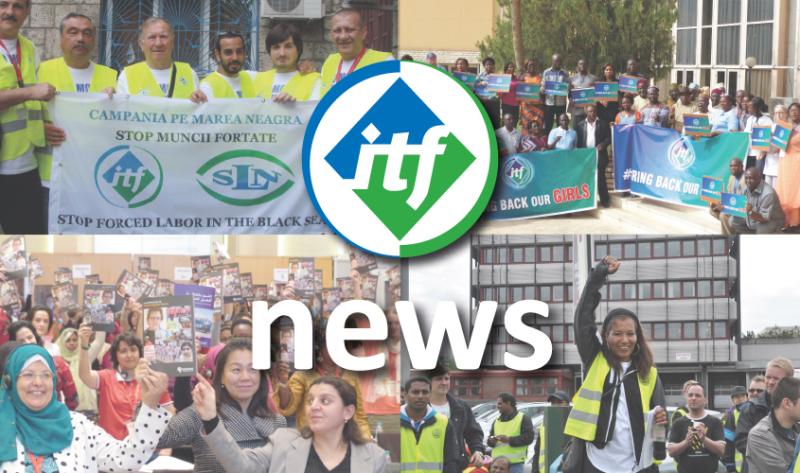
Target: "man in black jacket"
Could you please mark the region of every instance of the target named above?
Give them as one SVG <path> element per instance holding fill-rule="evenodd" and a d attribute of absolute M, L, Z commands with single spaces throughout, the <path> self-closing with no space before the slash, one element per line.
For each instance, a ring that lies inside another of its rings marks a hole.
<path fill-rule="evenodd" d="M 402 405 L 400 414 L 401 434 L 401 470 L 406 471 L 414 471 L 420 469 L 434 469 L 441 468 L 442 473 L 460 473 L 459 463 L 460 459 L 452 427 L 448 420 L 434 410 L 430 405 L 431 383 L 426 377 L 413 377 L 404 384 L 406 404 Z M 433 464 L 442 465 L 435 468 L 422 466 Z M 444 429 L 444 435 L 440 434 Z"/>
<path fill-rule="evenodd" d="M 772 407 L 772 402 L 771 395 L 780 380 L 786 377 L 792 377 L 794 373 L 794 369 L 789 359 L 782 357 L 777 357 L 768 363 L 765 371 L 766 385 L 766 391 L 752 400 L 742 408 L 738 422 L 736 426 L 735 439 L 735 443 L 736 449 L 746 456 L 747 442 L 750 430 L 763 418 L 768 415 Z M 742 471 L 747 473 L 747 464 L 745 464 Z"/>
<path fill-rule="evenodd" d="M 440 362 L 435 368 L 427 373 L 431 381 L 432 389 L 430 403 L 434 410 L 448 417 L 450 426 L 452 427 L 456 442 L 459 446 L 460 470 L 467 468 L 471 464 L 477 466 L 483 465 L 483 455 L 485 448 L 483 441 L 483 431 L 475 419 L 472 410 L 468 404 L 450 394 L 451 383 L 449 369 L 444 362 Z M 469 453 L 464 448 L 466 442 Z"/>
<path fill-rule="evenodd" d="M 577 148 L 596 148 L 598 156 L 597 185 L 597 191 L 599 195 L 600 203 L 603 207 L 608 207 L 610 203 L 610 199 L 605 176 L 605 171 L 609 161 L 608 154 L 608 147 L 611 143 L 611 131 L 608 123 L 597 117 L 596 105 L 588 105 L 585 107 L 586 119 L 576 124 L 575 128 L 577 136 Z"/>

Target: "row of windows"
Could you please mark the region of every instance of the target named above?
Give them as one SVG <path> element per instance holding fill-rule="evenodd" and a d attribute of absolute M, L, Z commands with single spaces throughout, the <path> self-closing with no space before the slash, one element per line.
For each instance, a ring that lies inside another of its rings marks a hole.
<path fill-rule="evenodd" d="M 572 301 L 572 284 L 549 284 L 551 285 L 523 286 L 498 286 L 482 287 L 480 294 L 482 301 L 495 301 L 499 304 L 510 304 L 522 300 L 537 300 L 549 303 L 564 302 L 568 302 Z"/>
<path fill-rule="evenodd" d="M 727 321 L 686 321 L 682 322 L 646 322 L 642 323 L 642 328 L 646 337 L 651 340 L 695 340 L 726 339 L 730 338 Z"/>
<path fill-rule="evenodd" d="M 673 240 L 653 240 L 634 242 L 595 242 L 595 259 L 599 260 L 608 255 L 625 260 L 638 259 L 676 258 L 686 257 L 709 256 L 722 256 L 727 254 L 727 240 L 723 238 L 703 238 L 699 239 Z"/>
<path fill-rule="evenodd" d="M 599 290 L 601 294 L 606 300 L 646 300 L 727 297 L 728 293 L 728 282 L 724 279 L 700 279 L 702 280 L 668 281 L 626 282 L 611 282 Z"/>
<path fill-rule="evenodd" d="M 530 377 L 527 376 L 515 378 L 514 395 L 518 397 L 529 397 L 534 396 L 539 397 L 553 394 L 558 388 L 558 378 L 549 376 L 547 377 Z M 482 382 L 481 377 L 458 377 L 453 379 L 453 385 L 452 389 L 457 397 L 466 398 L 482 398 L 482 392 L 481 388 Z"/>
<path fill-rule="evenodd" d="M 535 325 L 534 327 L 546 335 L 555 343 L 572 343 L 574 340 L 573 324 L 553 324 L 551 325 Z M 507 333 L 503 326 L 495 326 L 490 333 L 489 344 L 509 344 L 516 343 L 514 339 Z"/>
<path fill-rule="evenodd" d="M 480 264 L 510 264 L 571 262 L 573 257 L 572 252 L 572 245 L 569 243 L 561 243 L 559 244 L 536 245 L 501 247 L 481 248 L 480 253 Z"/>

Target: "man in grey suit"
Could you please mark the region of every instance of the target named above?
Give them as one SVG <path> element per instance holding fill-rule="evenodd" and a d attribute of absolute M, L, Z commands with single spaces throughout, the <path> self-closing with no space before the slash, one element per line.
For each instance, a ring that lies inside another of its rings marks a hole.
<path fill-rule="evenodd" d="M 747 203 L 745 210 L 748 216 L 743 220 L 740 219 L 736 222 L 731 221 L 731 233 L 736 234 L 770 234 L 779 233 L 785 224 L 785 216 L 780 204 L 779 198 L 775 190 L 764 181 L 762 172 L 755 167 L 750 167 L 745 172 L 745 181 L 747 188 L 745 192 Z"/>
<path fill-rule="evenodd" d="M 598 117 L 595 105 L 587 105 L 585 108 L 586 118 L 575 126 L 577 137 L 577 148 L 596 148 L 598 157 L 597 184 L 597 192 L 599 196 L 600 204 L 604 207 L 608 207 L 610 203 L 610 199 L 605 176 L 606 167 L 608 166 L 608 147 L 611 142 L 611 131 L 608 123 Z"/>

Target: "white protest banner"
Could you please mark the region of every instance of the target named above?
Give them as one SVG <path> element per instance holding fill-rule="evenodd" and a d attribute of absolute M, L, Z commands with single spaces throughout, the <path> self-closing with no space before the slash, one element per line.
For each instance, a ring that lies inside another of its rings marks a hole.
<path fill-rule="evenodd" d="M 65 94 L 57 95 L 51 114 L 56 125 L 65 130 L 67 140 L 55 149 L 49 216 L 49 233 L 136 234 L 227 233 L 328 233 L 327 228 L 317 214 L 306 192 L 301 163 L 301 151 L 306 125 L 316 103 L 277 104 L 257 99 L 218 100 L 197 106 L 189 101 L 141 97 L 115 96 L 112 100 L 101 94 Z"/>

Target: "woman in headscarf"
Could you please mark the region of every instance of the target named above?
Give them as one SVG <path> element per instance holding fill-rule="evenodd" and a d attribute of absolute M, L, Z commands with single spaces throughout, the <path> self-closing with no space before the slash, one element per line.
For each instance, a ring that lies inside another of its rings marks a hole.
<path fill-rule="evenodd" d="M 5 429 L 0 445 L 0 470 L 17 473 L 86 472 L 139 470 L 154 451 L 160 433 L 165 428 L 170 416 L 164 409 L 158 407 L 158 399 L 167 387 L 167 375 L 154 372 L 144 363 L 139 370 L 143 386 L 142 405 L 136 421 L 136 426 L 125 440 L 117 441 L 81 414 L 69 411 L 64 404 L 58 402 L 54 392 L 56 373 L 52 358 L 44 348 L 34 344 L 25 344 L 14 347 L 4 360 L 0 360 L 3 365 L 3 376 L 0 385 L 0 423 Z M 6 430 L 14 434 L 5 436 Z"/>
<path fill-rule="evenodd" d="M 75 328 L 68 327 L 62 330 L 58 338 L 56 343 L 59 348 L 63 358 L 67 362 L 74 381 L 78 396 L 78 404 L 75 410 L 86 413 L 87 412 L 96 413 L 97 409 L 97 395 L 95 391 L 86 386 L 80 378 L 79 373 L 79 360 L 80 350 L 78 332 Z M 103 337 L 95 337 L 89 350 L 89 358 L 92 362 L 96 359 L 103 344 Z"/>
<path fill-rule="evenodd" d="M 584 381 L 573 399 L 573 406 L 563 433 L 584 441 L 576 443 L 578 449 L 585 444 L 585 459 L 581 473 L 614 473 L 622 471 L 656 473 L 659 469 L 653 462 L 655 455 L 664 458 L 665 451 L 655 452 L 654 433 L 656 424 L 662 432 L 667 423 L 664 392 L 638 317 L 630 310 L 618 308 L 607 313 L 599 333 L 594 314 L 600 300 L 600 291 L 607 276 L 616 272 L 621 264 L 614 258 L 607 255 L 591 273 L 583 290 L 575 316 L 575 339 L 585 374 Z M 664 439 L 660 439 L 660 448 L 664 447 Z"/>

